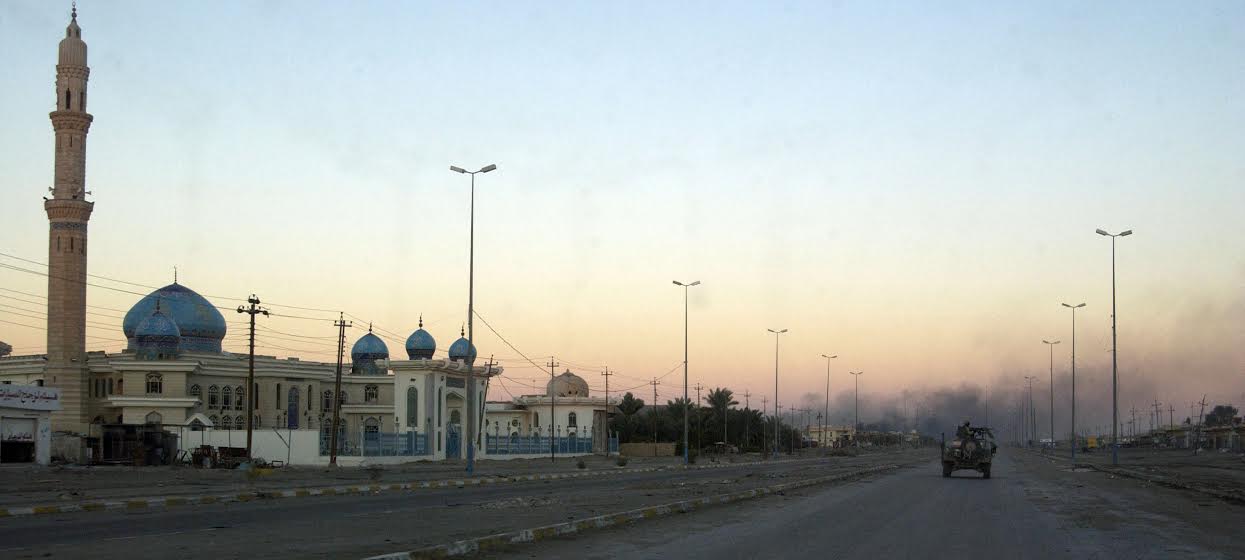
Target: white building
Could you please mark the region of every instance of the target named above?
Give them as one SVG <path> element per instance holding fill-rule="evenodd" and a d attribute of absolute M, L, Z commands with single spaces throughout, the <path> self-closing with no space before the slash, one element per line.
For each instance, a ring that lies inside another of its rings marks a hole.
<path fill-rule="evenodd" d="M 46 466 L 50 461 L 51 435 L 51 412 L 61 409 L 59 390 L 35 385 L 1 384 L 0 389 L 0 464 L 17 463 L 35 463 Z"/>
<path fill-rule="evenodd" d="M 572 449 L 588 449 L 592 452 L 604 453 L 609 440 L 608 418 L 612 404 L 604 397 L 590 395 L 587 381 L 568 370 L 548 381 L 544 395 L 524 395 L 516 397 L 509 401 L 487 403 L 484 433 L 491 438 L 540 437 L 548 438 L 551 433 L 554 437 L 576 440 L 591 440 L 587 447 L 570 444 Z"/>

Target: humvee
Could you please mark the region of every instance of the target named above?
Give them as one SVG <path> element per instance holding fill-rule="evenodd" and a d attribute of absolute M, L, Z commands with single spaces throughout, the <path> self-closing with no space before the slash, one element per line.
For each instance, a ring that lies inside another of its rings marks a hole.
<path fill-rule="evenodd" d="M 958 428 L 956 437 L 952 441 L 944 443 L 942 454 L 943 476 L 948 477 L 956 470 L 975 470 L 981 472 L 985 479 L 991 478 L 991 471 L 992 459 L 997 449 L 991 429 L 986 427 L 970 427 L 966 423 Z"/>

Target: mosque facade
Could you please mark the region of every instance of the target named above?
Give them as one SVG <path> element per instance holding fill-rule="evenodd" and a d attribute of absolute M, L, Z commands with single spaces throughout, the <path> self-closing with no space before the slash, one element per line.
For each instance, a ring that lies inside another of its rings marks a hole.
<path fill-rule="evenodd" d="M 486 455 L 480 433 L 465 437 L 468 370 L 473 371 L 477 421 L 483 433 L 489 384 L 503 369 L 496 365 L 474 366 L 476 350 L 461 333 L 442 358 L 436 357 L 437 342 L 421 323 L 405 342 L 404 356 L 391 356 L 387 344 L 370 330 L 354 342 L 337 390 L 337 364 L 255 355 L 253 384 L 248 386 L 248 355 L 226 352 L 221 346 L 228 329 L 220 308 L 187 286 L 174 282 L 140 298 L 126 313 L 121 326 L 128 344 L 124 352 L 114 353 L 86 350 L 87 225 L 93 210 L 85 183 L 86 140 L 93 117 L 87 111 L 87 48 L 74 11 L 58 52 L 55 110 L 49 113 L 55 134 L 54 186 L 43 204 L 49 220 L 47 354 L 0 357 L 0 384 L 47 386 L 59 393 L 60 407 L 51 412 L 52 456 L 77 461 L 108 454 L 99 441 L 107 426 L 151 426 L 178 431 L 185 449 L 199 431 L 220 446 L 222 432 L 234 446 L 247 427 L 247 405 L 254 406 L 252 429 L 261 448 L 273 433 L 286 432 L 285 449 L 255 449 L 254 454 L 270 458 L 288 453 L 293 436 L 319 442 L 315 463 L 328 453 L 334 407 L 339 407 L 339 454 L 365 456 L 370 445 L 379 454 L 445 460 L 464 457 L 469 438 Z"/>

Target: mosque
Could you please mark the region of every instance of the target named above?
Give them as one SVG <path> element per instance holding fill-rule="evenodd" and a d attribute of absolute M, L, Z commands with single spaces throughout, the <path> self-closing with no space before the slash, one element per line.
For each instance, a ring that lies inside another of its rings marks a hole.
<path fill-rule="evenodd" d="M 405 356 L 391 356 L 385 341 L 370 331 L 354 342 L 337 391 L 337 364 L 255 355 L 253 384 L 247 387 L 248 357 L 221 349 L 228 328 L 220 309 L 194 290 L 175 281 L 144 296 L 129 309 L 121 323 L 128 347 L 119 354 L 85 350 L 87 227 L 94 205 L 85 189 L 86 138 L 94 117 L 87 112 L 87 51 L 74 11 L 58 50 L 55 110 L 49 113 L 55 133 L 54 188 L 44 203 L 49 222 L 47 354 L 0 357 L 0 383 L 45 386 L 59 390 L 60 409 L 51 412 L 52 456 L 73 461 L 110 456 L 103 435 L 110 426 L 143 426 L 177 430 L 182 450 L 202 444 L 237 446 L 246 429 L 247 404 L 253 406 L 254 455 L 313 464 L 326 462 L 334 408 L 339 407 L 339 456 L 444 459 L 463 458 L 467 448 L 462 428 L 466 414 L 477 414 L 476 453 L 515 453 L 521 447 L 591 453 L 591 435 L 605 436 L 605 399 L 566 401 L 560 420 L 547 420 L 543 431 L 535 408 L 555 398 L 587 397 L 587 383 L 568 372 L 550 382 L 548 396 L 520 397 L 510 404 L 486 403 L 490 381 L 503 373 L 499 365 L 474 365 L 477 351 L 460 332 L 444 358 L 436 358 L 437 342 L 421 323 L 405 342 Z M 478 410 L 466 410 L 467 390 L 474 390 Z M 543 433 L 545 443 L 510 445 L 517 439 L 540 438 Z M 474 374 L 474 386 L 467 388 L 468 370 Z M 480 434 L 496 438 L 491 447 Z"/>

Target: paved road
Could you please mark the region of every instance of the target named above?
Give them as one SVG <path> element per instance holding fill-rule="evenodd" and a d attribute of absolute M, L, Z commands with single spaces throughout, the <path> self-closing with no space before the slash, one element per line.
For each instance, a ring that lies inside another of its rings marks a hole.
<path fill-rule="evenodd" d="M 731 507 L 714 508 L 692 514 L 569 538 L 514 547 L 502 558 L 580 559 L 635 558 L 782 559 L 975 558 L 1039 559 L 1060 558 L 1245 558 L 1245 539 L 1237 538 L 1245 520 L 1245 508 L 1186 491 L 1159 488 L 1091 471 L 1071 471 L 1066 464 L 1012 451 L 999 456 L 990 481 L 967 471 L 945 480 L 936 462 L 839 486 L 808 490 Z"/>
<path fill-rule="evenodd" d="M 90 512 L 0 519 L 0 557 L 5 558 L 200 558 L 271 557 L 326 558 L 359 557 L 435 544 L 705 495 L 715 495 L 750 487 L 777 483 L 788 479 L 923 457 L 914 452 L 895 455 L 877 455 L 816 461 L 777 462 L 761 466 L 739 466 L 717 469 L 624 474 L 606 477 L 377 494 L 286 499 L 137 511 Z"/>

